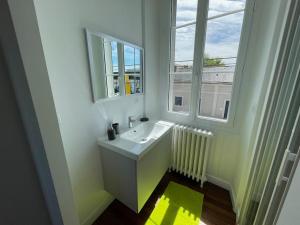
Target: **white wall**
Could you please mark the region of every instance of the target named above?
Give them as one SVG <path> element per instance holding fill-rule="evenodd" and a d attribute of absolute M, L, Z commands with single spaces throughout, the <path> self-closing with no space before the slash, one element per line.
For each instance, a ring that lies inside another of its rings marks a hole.
<path fill-rule="evenodd" d="M 92 100 L 86 44 L 84 29 L 85 27 L 102 32 L 134 44 L 141 46 L 143 41 L 142 30 L 142 0 L 128 0 L 124 1 L 110 0 L 76 1 L 67 0 L 41 1 L 34 1 L 40 33 L 52 90 L 68 167 L 76 206 L 81 224 L 90 224 L 104 209 L 111 202 L 112 197 L 103 190 L 102 170 L 100 160 L 100 152 L 96 142 L 99 136 L 105 135 L 107 120 L 121 123 L 120 127 L 126 127 L 129 115 L 143 115 L 143 96 L 133 97 L 124 97 L 118 100 L 100 102 L 93 104 Z M 155 82 L 157 57 L 153 55 L 156 50 L 151 48 L 156 37 L 154 23 L 156 23 L 153 12 L 147 16 L 151 19 L 147 24 L 152 35 L 146 46 L 146 62 L 146 72 L 147 88 L 151 89 Z M 155 105 L 150 95 L 147 99 L 147 107 L 150 116 L 156 115 Z M 147 2 L 151 10 L 156 7 Z"/>
<path fill-rule="evenodd" d="M 159 0 L 142 0 L 144 3 L 144 19 L 145 17 L 144 25 L 144 36 L 145 58 L 146 62 L 145 69 L 146 76 L 145 83 L 145 106 L 146 116 L 152 118 L 160 118 L 160 101 L 161 97 L 160 93 L 159 84 L 160 80 L 159 79 L 159 33 Z"/>
<path fill-rule="evenodd" d="M 54 103 L 44 56 L 35 13 L 33 2 L 29 1 L 10 0 L 8 1 L 15 30 L 26 75 L 38 121 L 46 153 L 58 200 L 63 219 L 64 225 L 80 225 L 75 207 L 72 192 L 69 173 L 66 162 L 66 158 L 65 154 L 58 122 L 58 118 L 56 114 Z"/>
<path fill-rule="evenodd" d="M 142 44 L 141 0 L 116 1 L 106 0 L 90 2 L 65 0 L 66 1 L 34 1 L 40 33 L 52 90 L 68 167 L 76 206 L 81 224 L 90 224 L 112 200 L 111 196 L 103 190 L 102 170 L 100 160 L 100 152 L 96 142 L 98 137 L 105 134 L 107 119 L 119 122 L 121 126 L 126 126 L 128 115 L 140 115 L 143 110 L 143 97 L 137 97 L 95 104 L 92 101 L 86 43 L 84 29 L 86 27 L 103 32 L 138 45 Z"/>
<path fill-rule="evenodd" d="M 300 219 L 300 215 L 299 211 L 300 207 L 300 197 L 299 193 L 300 187 L 300 164 L 298 164 L 297 168 L 294 175 L 285 200 L 281 211 L 279 215 L 279 219 L 278 220 L 277 225 L 294 225 L 299 223 Z"/>
<path fill-rule="evenodd" d="M 238 119 L 241 124 L 240 137 L 240 143 L 241 143 L 237 169 L 233 175 L 235 176 L 233 186 L 237 193 L 237 208 L 240 208 L 247 184 L 247 180 L 249 173 L 254 150 L 255 142 L 258 132 L 260 119 L 262 118 L 264 101 L 265 101 L 269 84 L 272 77 L 272 70 L 276 62 L 275 57 L 280 36 L 286 4 L 286 2 L 275 0 L 266 0 L 262 1 L 256 1 L 253 24 L 249 46 L 248 59 L 244 71 L 244 76 L 240 101 L 247 104 L 247 107 L 239 107 Z"/>
<path fill-rule="evenodd" d="M 58 225 L 63 225 L 60 211 L 58 209 L 58 204 L 51 176 L 42 141 L 29 90 L 12 20 L 11 19 L 10 10 L 7 1 L 0 1 L 0 44 L 1 48 L 0 61 L 0 100 L 1 104 L 0 119 L 0 133 L 1 137 L 0 166 L 1 188 L 0 195 L 1 203 L 0 224 L 5 224 Z M 47 193 L 44 193 L 43 186 L 48 188 Z"/>

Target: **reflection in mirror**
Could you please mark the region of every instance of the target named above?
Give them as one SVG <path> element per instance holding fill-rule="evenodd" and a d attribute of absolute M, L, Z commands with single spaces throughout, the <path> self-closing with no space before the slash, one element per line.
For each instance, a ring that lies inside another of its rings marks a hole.
<path fill-rule="evenodd" d="M 111 97 L 120 95 L 119 69 L 118 62 L 118 45 L 116 41 L 112 41 L 108 39 L 104 38 L 104 52 L 105 72 L 106 77 L 107 95 L 109 97 Z"/>
<path fill-rule="evenodd" d="M 90 67 L 91 79 L 94 101 L 96 101 L 100 99 L 126 95 L 139 94 L 143 93 L 143 50 L 136 46 L 114 38 L 104 34 L 91 32 L 86 30 L 88 48 Z"/>
<path fill-rule="evenodd" d="M 138 93 L 142 93 L 142 81 L 141 64 L 142 66 L 141 50 L 130 46 L 124 45 L 124 58 L 125 78 L 125 89 L 126 95 L 129 95 Z"/>

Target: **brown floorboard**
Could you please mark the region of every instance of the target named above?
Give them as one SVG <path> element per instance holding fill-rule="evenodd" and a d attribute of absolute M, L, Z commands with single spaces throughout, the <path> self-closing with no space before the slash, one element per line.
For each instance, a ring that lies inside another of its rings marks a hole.
<path fill-rule="evenodd" d="M 166 173 L 157 187 L 139 214 L 135 213 L 123 204 L 117 200 L 114 200 L 110 205 L 94 223 L 93 225 L 144 225 L 151 213 L 154 208 L 155 204 L 157 200 L 163 193 L 169 182 L 172 181 L 182 184 L 204 194 L 204 199 L 201 217 L 201 221 L 202 221 L 207 225 L 235 225 L 235 214 L 232 209 L 232 206 L 229 192 L 226 190 L 208 182 L 205 183 L 203 188 L 200 188 L 199 183 L 194 181 L 179 174 L 174 172 Z"/>

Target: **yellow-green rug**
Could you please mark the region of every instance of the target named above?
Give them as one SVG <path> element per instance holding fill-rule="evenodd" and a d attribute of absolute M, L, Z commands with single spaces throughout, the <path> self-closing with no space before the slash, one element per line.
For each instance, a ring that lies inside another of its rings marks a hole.
<path fill-rule="evenodd" d="M 170 182 L 161 198 L 156 202 L 156 205 L 145 225 L 200 225 L 200 218 L 202 210 L 203 199 L 204 195 L 184 186 L 174 182 Z"/>

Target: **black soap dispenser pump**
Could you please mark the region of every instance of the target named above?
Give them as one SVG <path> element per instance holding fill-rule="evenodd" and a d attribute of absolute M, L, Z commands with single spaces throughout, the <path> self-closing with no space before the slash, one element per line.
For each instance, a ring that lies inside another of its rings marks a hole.
<path fill-rule="evenodd" d="M 107 130 L 108 140 L 114 140 L 116 138 L 114 129 L 113 129 L 111 124 L 109 124 Z"/>

